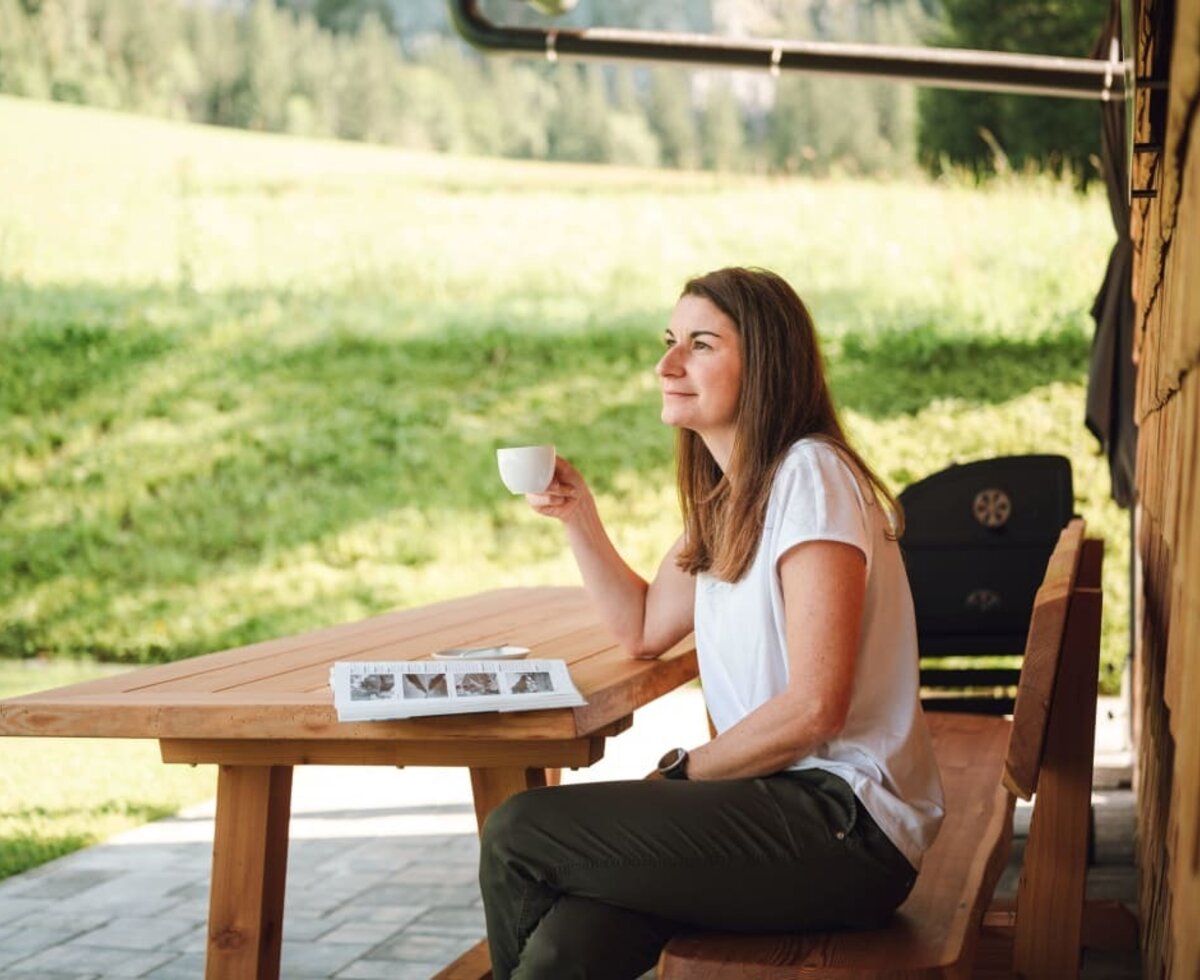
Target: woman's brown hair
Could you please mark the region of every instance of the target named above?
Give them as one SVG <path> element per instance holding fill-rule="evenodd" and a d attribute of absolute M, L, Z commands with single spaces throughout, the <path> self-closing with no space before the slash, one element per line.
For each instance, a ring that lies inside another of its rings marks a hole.
<path fill-rule="evenodd" d="M 876 502 L 885 501 L 891 515 L 892 537 L 902 534 L 902 508 L 883 482 L 848 443 L 833 404 L 812 319 L 802 300 L 785 280 L 768 270 L 735 267 L 717 270 L 687 281 L 681 295 L 706 298 L 732 320 L 738 334 L 742 363 L 742 381 L 738 399 L 735 441 L 727 473 L 723 473 L 698 434 L 681 428 L 677 435 L 677 479 L 685 530 L 685 543 L 676 563 L 688 573 L 706 571 L 725 581 L 739 581 L 750 567 L 760 542 L 775 471 L 791 446 L 799 439 L 816 436 L 833 445 L 865 477 Z"/>

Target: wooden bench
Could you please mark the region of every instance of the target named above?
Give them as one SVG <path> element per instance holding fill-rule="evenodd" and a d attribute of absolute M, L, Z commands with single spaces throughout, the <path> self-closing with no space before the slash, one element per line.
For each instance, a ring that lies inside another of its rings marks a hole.
<path fill-rule="evenodd" d="M 1117 903 L 1086 903 L 1084 895 L 1100 634 L 1102 541 L 1084 538 L 1084 521 L 1075 519 L 1061 533 L 1036 596 L 1013 718 L 950 713 L 928 716 L 946 795 L 946 815 L 940 834 L 925 859 L 913 891 L 886 927 L 877 930 L 785 935 L 690 933 L 675 936 L 661 955 L 658 976 L 664 980 L 731 980 L 735 978 L 895 978 L 1011 976 L 1056 980 L 1078 976 L 1083 945 L 1113 949 L 1136 946 L 1136 921 Z M 991 904 L 993 891 L 1010 855 L 1015 797 L 1029 799 L 1037 790 L 1015 908 Z"/>

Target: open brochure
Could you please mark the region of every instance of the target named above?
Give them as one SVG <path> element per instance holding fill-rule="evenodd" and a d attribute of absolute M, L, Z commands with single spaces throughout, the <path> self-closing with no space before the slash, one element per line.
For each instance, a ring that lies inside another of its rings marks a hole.
<path fill-rule="evenodd" d="M 578 706 L 586 703 L 572 682 L 566 663 L 560 660 L 482 661 L 448 662 L 420 661 L 404 662 L 336 662 L 331 667 L 330 680 L 339 721 L 381 720 L 494 711 L 515 711 Z"/>

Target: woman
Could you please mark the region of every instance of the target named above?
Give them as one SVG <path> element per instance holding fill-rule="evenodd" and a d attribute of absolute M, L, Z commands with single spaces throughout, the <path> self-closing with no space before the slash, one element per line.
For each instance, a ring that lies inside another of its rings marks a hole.
<path fill-rule="evenodd" d="M 770 272 L 731 267 L 688 281 L 665 332 L 666 351 L 657 366 L 664 422 L 677 428 L 677 476 L 685 528 L 648 584 L 622 560 L 606 535 L 583 477 L 562 458 L 547 492 L 528 497 L 535 511 L 562 521 L 588 593 L 624 649 L 633 657 L 656 657 L 694 631 L 706 703 L 718 735 L 704 746 L 669 750 L 650 780 L 574 785 L 518 793 L 492 814 L 483 831 L 480 875 L 495 977 L 634 977 L 651 968 L 672 932 L 691 927 L 752 931 L 790 931 L 880 924 L 907 895 L 942 817 L 941 785 L 918 701 L 916 637 L 911 598 L 896 539 L 900 512 L 890 493 L 846 441 L 831 400 L 811 318 L 788 283 Z"/>

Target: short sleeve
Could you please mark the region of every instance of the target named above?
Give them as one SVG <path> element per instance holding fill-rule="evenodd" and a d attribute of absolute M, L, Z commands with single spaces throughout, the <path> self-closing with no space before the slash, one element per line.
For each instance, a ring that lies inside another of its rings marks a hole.
<path fill-rule="evenodd" d="M 831 445 L 811 441 L 798 444 L 790 451 L 777 472 L 767 523 L 772 526 L 772 563 L 774 567 L 791 548 L 808 541 L 825 540 L 845 543 L 860 549 L 869 566 L 871 562 L 871 524 L 867 501 L 856 473 Z"/>

